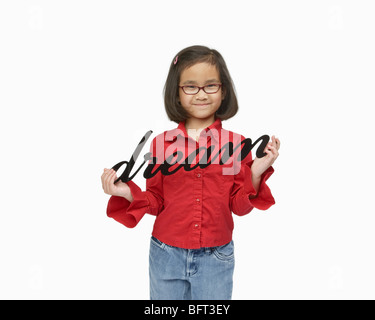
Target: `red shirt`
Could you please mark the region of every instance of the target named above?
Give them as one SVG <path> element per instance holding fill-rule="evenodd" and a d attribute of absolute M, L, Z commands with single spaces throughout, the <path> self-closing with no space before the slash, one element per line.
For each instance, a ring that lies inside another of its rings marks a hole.
<path fill-rule="evenodd" d="M 170 175 L 163 175 L 160 169 L 156 175 L 146 180 L 146 191 L 142 191 L 132 180 L 128 184 L 134 199 L 131 203 L 123 197 L 113 196 L 108 200 L 107 215 L 130 228 L 134 228 L 146 213 L 156 216 L 152 235 L 161 241 L 172 246 L 188 249 L 197 249 L 203 247 L 213 247 L 223 245 L 231 241 L 234 227 L 232 213 L 241 216 L 249 213 L 254 208 L 265 210 L 275 203 L 274 199 L 266 181 L 275 170 L 271 167 L 262 175 L 261 183 L 257 194 L 252 184 L 251 177 L 251 169 L 252 159 L 251 152 L 241 161 L 239 154 L 241 147 L 235 149 L 232 156 L 225 161 L 225 150 L 224 145 L 228 142 L 233 142 L 234 149 L 245 137 L 222 128 L 221 119 L 216 119 L 214 123 L 202 131 L 200 135 L 199 143 L 187 134 L 184 122 L 180 122 L 176 129 L 166 131 L 153 139 L 150 149 L 152 156 L 158 158 L 152 173 L 166 160 L 170 164 L 177 163 L 167 169 L 171 172 L 180 167 L 176 172 Z M 183 166 L 186 157 L 201 146 L 199 155 L 189 157 L 189 163 L 188 172 Z M 212 149 L 211 158 L 207 154 L 206 147 Z M 177 150 L 180 156 L 171 156 Z M 220 165 L 220 159 L 226 163 Z M 217 152 L 222 148 L 221 154 Z"/>

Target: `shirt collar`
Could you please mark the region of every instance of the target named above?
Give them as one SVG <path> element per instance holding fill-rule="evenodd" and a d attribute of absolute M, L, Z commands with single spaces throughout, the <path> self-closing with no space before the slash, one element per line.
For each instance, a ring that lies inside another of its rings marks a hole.
<path fill-rule="evenodd" d="M 177 139 L 177 135 L 181 135 L 186 138 L 190 138 L 190 137 L 187 133 L 186 127 L 185 126 L 185 122 L 187 121 L 181 121 L 176 129 L 173 129 L 173 136 L 174 136 L 173 140 Z M 208 127 L 204 128 L 202 132 L 204 131 L 207 133 L 212 129 L 216 129 L 216 132 L 220 134 L 222 126 L 222 123 L 220 118 L 216 118 L 216 119 L 213 124 L 212 124 Z M 207 140 L 211 138 L 211 135 L 218 144 L 218 140 L 219 138 L 216 133 L 208 136 Z"/>

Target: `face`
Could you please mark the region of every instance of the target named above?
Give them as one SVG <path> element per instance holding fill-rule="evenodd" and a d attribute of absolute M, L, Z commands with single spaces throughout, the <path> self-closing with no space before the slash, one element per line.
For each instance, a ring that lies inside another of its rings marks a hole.
<path fill-rule="evenodd" d="M 211 94 L 207 94 L 201 89 L 196 95 L 186 95 L 181 87 L 179 90 L 179 97 L 182 107 L 187 111 L 191 118 L 206 120 L 211 118 L 214 119 L 215 112 L 218 110 L 224 98 L 224 95 L 221 88 L 217 93 Z M 198 63 L 182 71 L 179 85 L 184 86 L 189 85 L 202 87 L 211 84 L 217 84 L 221 83 L 219 73 L 216 67 L 207 63 Z"/>

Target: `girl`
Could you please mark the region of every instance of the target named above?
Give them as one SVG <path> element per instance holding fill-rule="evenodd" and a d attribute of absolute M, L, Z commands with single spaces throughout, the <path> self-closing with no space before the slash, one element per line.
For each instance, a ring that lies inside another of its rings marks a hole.
<path fill-rule="evenodd" d="M 155 174 L 158 165 L 164 165 L 162 169 L 146 181 L 146 191 L 142 191 L 133 181 L 113 183 L 117 179 L 116 172 L 112 169 L 104 169 L 101 179 L 104 192 L 110 195 L 107 210 L 107 215 L 128 227 L 135 227 L 143 216 L 148 213 L 156 216 L 151 239 L 149 259 L 150 299 L 231 299 L 232 293 L 234 262 L 234 245 L 232 240 L 233 222 L 232 213 L 239 215 L 246 215 L 254 208 L 265 210 L 275 203 L 266 181 L 273 172 L 272 165 L 278 156 L 280 141 L 273 136 L 264 150 L 265 157 L 252 159 L 251 153 L 243 150 L 241 142 L 245 137 L 222 128 L 222 120 L 226 120 L 234 116 L 238 111 L 237 99 L 229 72 L 223 59 L 219 52 L 203 46 L 193 46 L 181 50 L 172 61 L 164 90 L 165 109 L 170 120 L 178 123 L 178 128 L 160 134 L 152 140 L 150 163 L 157 164 L 152 168 Z"/>

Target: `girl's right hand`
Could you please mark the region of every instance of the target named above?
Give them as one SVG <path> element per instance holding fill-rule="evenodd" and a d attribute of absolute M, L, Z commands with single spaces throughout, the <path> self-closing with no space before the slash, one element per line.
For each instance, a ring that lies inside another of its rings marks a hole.
<path fill-rule="evenodd" d="M 114 183 L 114 182 L 117 178 L 116 172 L 112 169 L 104 169 L 104 171 L 101 177 L 102 185 L 103 190 L 106 194 L 114 196 L 118 196 L 126 198 L 128 201 L 132 202 L 133 198 L 130 189 L 128 185 L 120 180 L 115 184 Z"/>

